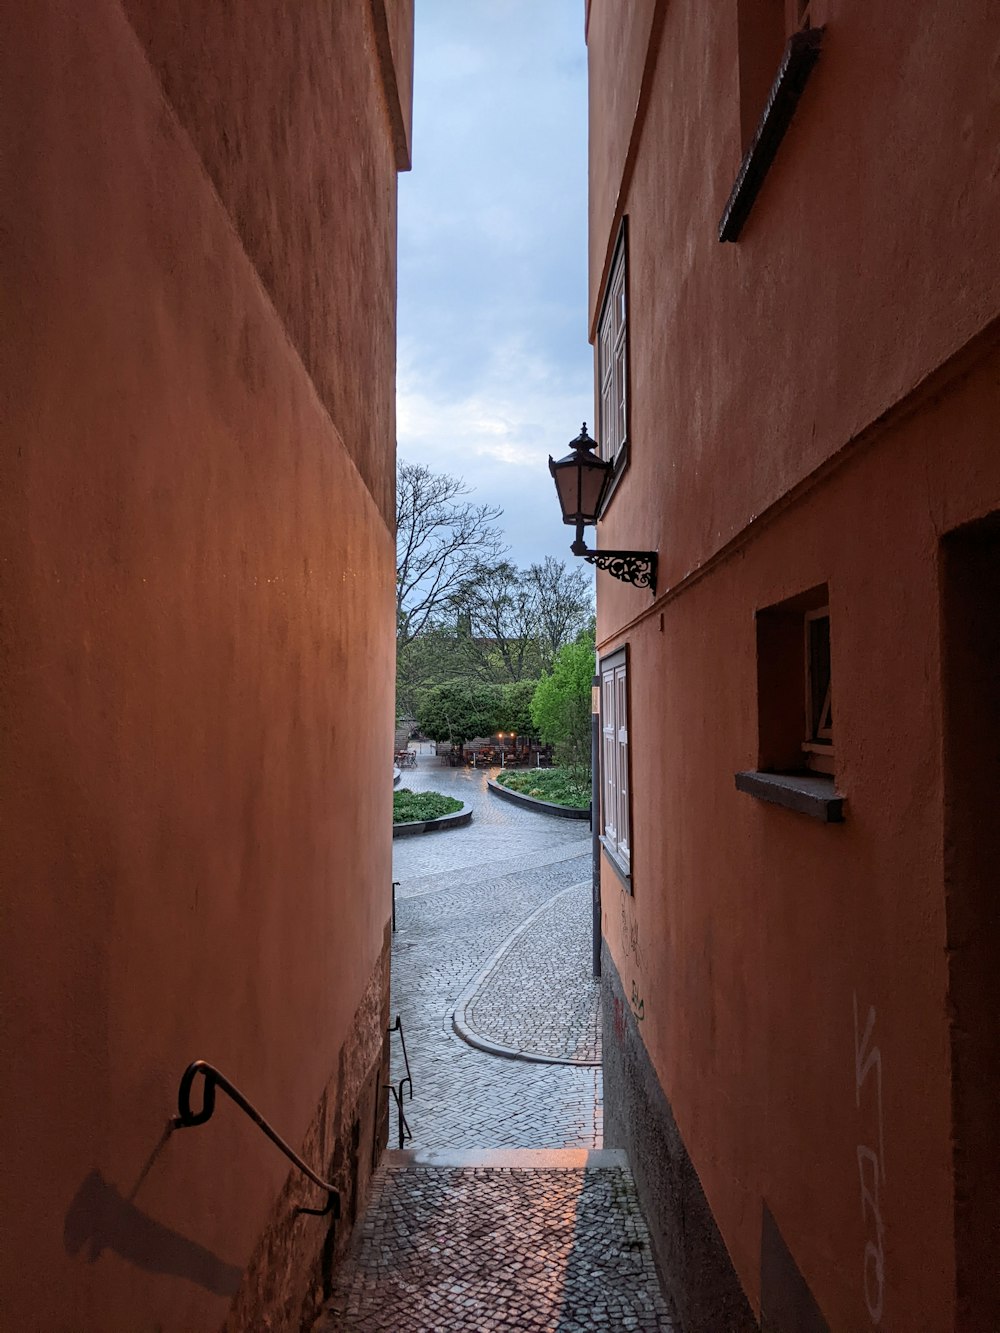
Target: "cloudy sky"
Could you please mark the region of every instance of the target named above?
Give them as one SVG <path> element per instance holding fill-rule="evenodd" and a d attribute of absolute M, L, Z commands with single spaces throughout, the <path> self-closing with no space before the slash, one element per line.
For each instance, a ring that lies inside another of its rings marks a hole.
<path fill-rule="evenodd" d="M 412 173 L 400 176 L 399 256 L 398 445 L 401 458 L 464 477 L 477 501 L 502 505 L 501 524 L 516 562 L 526 564 L 552 553 L 568 561 L 572 530 L 562 525 L 547 463 L 548 453 L 559 456 L 593 410 L 592 353 L 586 338 L 586 53 L 583 36 L 583 0 L 417 0 Z"/>

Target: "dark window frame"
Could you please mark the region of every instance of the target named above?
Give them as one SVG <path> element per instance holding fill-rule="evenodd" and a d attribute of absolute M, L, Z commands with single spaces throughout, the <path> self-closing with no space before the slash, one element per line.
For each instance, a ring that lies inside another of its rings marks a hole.
<path fill-rule="evenodd" d="M 758 742 L 757 769 L 736 773 L 736 788 L 753 796 L 829 823 L 844 821 L 844 797 L 836 788 L 834 718 L 835 671 L 829 586 L 825 583 L 756 611 Z M 826 621 L 826 633 L 814 629 Z M 816 672 L 823 676 L 817 689 Z"/>
<path fill-rule="evenodd" d="M 606 367 L 604 347 L 606 325 L 613 317 L 612 303 L 615 295 L 616 279 L 620 267 L 623 274 L 624 326 L 623 331 L 623 392 L 622 420 L 623 438 L 618 444 L 611 459 L 613 470 L 603 499 L 599 516 L 603 517 L 623 475 L 628 467 L 631 444 L 631 380 L 630 311 L 631 306 L 628 216 L 621 221 L 615 243 L 597 325 L 596 349 L 597 355 L 597 411 L 599 455 L 608 459 L 605 442 L 605 391 Z"/>

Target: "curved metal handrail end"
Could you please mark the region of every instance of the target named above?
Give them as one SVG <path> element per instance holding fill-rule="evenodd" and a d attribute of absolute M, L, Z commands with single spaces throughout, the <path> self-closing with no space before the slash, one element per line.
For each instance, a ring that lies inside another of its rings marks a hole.
<path fill-rule="evenodd" d="M 207 1062 L 199 1060 L 190 1063 L 182 1076 L 178 1090 L 178 1115 L 172 1119 L 175 1128 L 194 1127 L 205 1123 L 211 1118 L 215 1108 L 215 1070 Z M 203 1074 L 205 1079 L 201 1112 L 193 1112 L 191 1105 L 191 1093 L 195 1079 L 199 1073 Z"/>
<path fill-rule="evenodd" d="M 205 1060 L 197 1060 L 188 1065 L 182 1076 L 178 1090 L 178 1114 L 169 1121 L 172 1128 L 196 1127 L 207 1122 L 215 1110 L 215 1090 L 217 1084 L 230 1098 L 261 1130 L 297 1168 L 328 1195 L 326 1207 L 316 1209 L 300 1206 L 294 1211 L 315 1216 L 333 1215 L 334 1220 L 340 1218 L 340 1194 L 338 1189 L 314 1172 L 274 1129 L 238 1088 L 215 1067 Z M 205 1079 L 201 1111 L 194 1111 L 191 1105 L 191 1093 L 195 1079 L 200 1073 Z"/>

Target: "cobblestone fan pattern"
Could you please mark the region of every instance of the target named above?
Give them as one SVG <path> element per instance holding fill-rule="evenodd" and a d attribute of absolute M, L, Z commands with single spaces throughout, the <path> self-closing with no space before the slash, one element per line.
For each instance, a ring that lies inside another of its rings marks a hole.
<path fill-rule="evenodd" d="M 590 839 L 586 825 L 526 810 L 488 794 L 483 771 L 447 769 L 423 757 L 417 770 L 406 772 L 406 784 L 414 790 L 432 789 L 457 796 L 475 808 L 470 826 L 402 840 L 394 844 L 394 877 L 401 882 L 397 895 L 397 932 L 393 944 L 392 1014 L 402 1016 L 413 1081 L 414 1098 L 404 1104 L 416 1148 L 472 1149 L 477 1148 L 600 1147 L 602 1142 L 601 1069 L 592 1067 L 534 1064 L 500 1058 L 468 1046 L 452 1030 L 452 1016 L 459 998 L 477 973 L 535 910 L 566 888 L 584 881 L 590 874 Z M 392 1038 L 392 1075 L 397 1082 L 403 1073 L 399 1041 Z M 396 1115 L 393 1107 L 390 1142 L 395 1147 Z M 567 1001 L 563 1016 L 569 1021 L 574 1007 Z M 556 955 L 563 946 L 562 938 L 551 941 Z"/>
<path fill-rule="evenodd" d="M 470 1032 L 502 1047 L 538 1056 L 600 1065 L 600 982 L 592 976 L 591 883 L 586 881 L 558 894 L 518 932 L 482 978 L 460 1016 Z"/>
<path fill-rule="evenodd" d="M 381 1168 L 350 1260 L 340 1271 L 332 1299 L 312 1333 L 365 1333 L 369 1330 L 391 1330 L 395 1333 L 453 1333 L 457 1330 L 639 1330 L 643 1333 L 673 1329 L 652 1261 L 649 1239 L 627 1167 L 540 1168 L 391 1166 Z"/>

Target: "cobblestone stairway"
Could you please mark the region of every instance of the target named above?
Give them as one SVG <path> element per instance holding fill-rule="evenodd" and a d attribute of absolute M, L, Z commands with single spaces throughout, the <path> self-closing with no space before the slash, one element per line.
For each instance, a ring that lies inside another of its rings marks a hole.
<path fill-rule="evenodd" d="M 482 772 L 443 769 L 423 755 L 417 770 L 406 773 L 406 786 L 448 792 L 474 807 L 469 827 L 394 844 L 398 928 L 393 947 L 392 1014 L 402 1014 L 413 1079 L 413 1097 L 404 1107 L 413 1132 L 412 1151 L 386 1153 L 373 1184 L 372 1197 L 323 1314 L 311 1333 L 458 1333 L 462 1330 L 640 1330 L 675 1330 L 663 1300 L 632 1178 L 622 1153 L 602 1149 L 599 987 L 591 975 L 590 842 L 586 825 L 537 814 L 490 796 Z M 397 1083 L 404 1071 L 394 1042 L 392 1077 Z"/>
<path fill-rule="evenodd" d="M 566 1149 L 456 1153 L 389 1152 L 376 1178 L 372 1199 L 348 1260 L 339 1272 L 334 1293 L 312 1333 L 368 1333 L 369 1329 L 403 1333 L 450 1333 L 454 1330 L 638 1330 L 675 1330 L 660 1290 L 646 1230 L 624 1155 L 614 1150 L 591 1151 Z"/>

